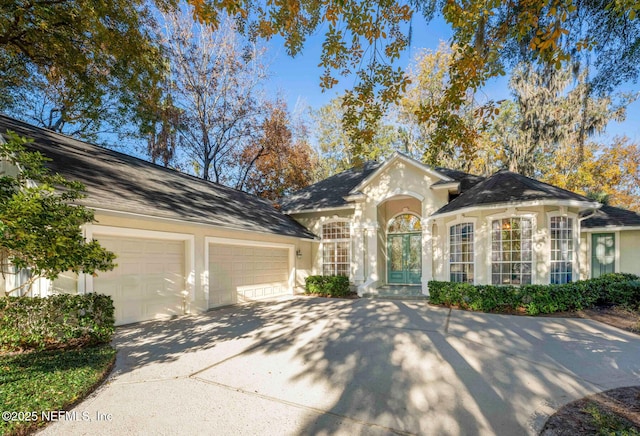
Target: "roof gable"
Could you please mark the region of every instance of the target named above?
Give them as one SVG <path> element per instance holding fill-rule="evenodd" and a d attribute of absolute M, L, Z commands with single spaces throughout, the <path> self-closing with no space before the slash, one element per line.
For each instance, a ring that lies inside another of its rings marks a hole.
<path fill-rule="evenodd" d="M 444 188 L 448 185 L 454 185 L 462 190 L 468 189 L 485 179 L 484 178 L 459 171 L 442 168 L 433 169 L 397 151 L 390 159 L 383 163 L 372 161 L 365 162 L 361 167 L 355 167 L 332 176 L 296 192 L 282 199 L 281 206 L 286 213 L 291 213 L 353 208 L 353 200 L 361 195 L 360 190 L 400 158 L 410 165 L 439 179 L 440 180 L 431 186 Z"/>
<path fill-rule="evenodd" d="M 34 139 L 34 143 L 28 145 L 29 149 L 38 151 L 53 160 L 46 165 L 53 171 L 59 173 L 66 178 L 82 182 L 86 188 L 87 197 L 81 200 L 82 204 L 97 210 L 103 210 L 218 226 L 230 229 L 308 238 L 314 238 L 312 234 L 290 217 L 280 212 L 266 201 L 253 195 L 156 165 L 137 158 L 36 127 L 0 114 L 0 133 L 11 130 L 22 136 Z"/>
<path fill-rule="evenodd" d="M 439 179 L 438 182 L 449 182 L 456 183 L 456 180 L 443 173 L 438 171 L 433 168 L 418 161 L 402 153 L 396 151 L 391 156 L 391 157 L 361 180 L 359 184 L 352 188 L 350 194 L 355 194 L 361 191 L 375 179 L 379 175 L 385 172 L 390 167 L 397 162 L 400 161 L 421 171 L 433 178 Z"/>
<path fill-rule="evenodd" d="M 449 203 L 437 211 L 434 215 L 439 215 L 473 207 L 503 204 L 514 204 L 528 202 L 543 202 L 560 201 L 580 204 L 586 207 L 598 207 L 597 203 L 583 196 L 543 182 L 523 176 L 519 174 L 504 170 L 498 172 L 464 192 Z"/>

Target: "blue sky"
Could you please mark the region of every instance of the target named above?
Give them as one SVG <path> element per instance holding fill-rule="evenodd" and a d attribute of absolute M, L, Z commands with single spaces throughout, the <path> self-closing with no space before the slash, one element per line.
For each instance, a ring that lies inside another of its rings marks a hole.
<path fill-rule="evenodd" d="M 284 49 L 280 38 L 274 38 L 269 44 L 270 48 L 268 56 L 272 59 L 271 64 L 272 77 L 270 81 L 271 92 L 278 90 L 287 101 L 290 109 L 293 111 L 299 101 L 313 109 L 317 109 L 328 102 L 346 88 L 353 86 L 355 80 L 350 77 L 340 78 L 340 83 L 333 89 L 323 93 L 319 85 L 319 78 L 323 70 L 317 66 L 320 60 L 321 46 L 325 29 L 321 27 L 306 43 L 302 53 L 294 58 L 289 57 Z M 435 17 L 433 21 L 427 25 L 420 19 L 415 20 L 413 24 L 412 48 L 402 56 L 397 65 L 407 67 L 417 52 L 424 48 L 436 49 L 441 40 L 448 41 L 452 34 L 451 30 L 441 17 Z M 635 101 L 628 109 L 626 120 L 621 123 L 611 122 L 603 136 L 607 139 L 617 135 L 625 135 L 636 142 L 640 142 L 640 101 Z M 508 76 L 492 80 L 482 91 L 489 99 L 499 100 L 510 97 L 508 86 Z M 625 91 L 640 91 L 640 84 L 631 84 L 625 87 Z"/>

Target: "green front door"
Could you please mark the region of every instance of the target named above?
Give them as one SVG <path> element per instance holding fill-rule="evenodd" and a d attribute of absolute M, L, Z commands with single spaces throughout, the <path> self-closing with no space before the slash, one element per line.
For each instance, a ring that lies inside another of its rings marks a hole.
<path fill-rule="evenodd" d="M 388 284 L 421 284 L 421 234 L 388 234 Z"/>

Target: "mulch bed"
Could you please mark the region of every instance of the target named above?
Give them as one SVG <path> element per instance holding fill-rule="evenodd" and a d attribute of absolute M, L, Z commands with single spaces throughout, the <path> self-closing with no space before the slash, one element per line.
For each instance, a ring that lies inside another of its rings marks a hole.
<path fill-rule="evenodd" d="M 640 386 L 619 388 L 596 394 L 577 400 L 566 405 L 549 418 L 540 434 L 545 436 L 560 435 L 599 434 L 599 430 L 592 415 L 586 411 L 595 406 L 599 409 L 599 413 L 612 415 L 616 421 L 628 429 L 634 429 L 640 433 Z"/>

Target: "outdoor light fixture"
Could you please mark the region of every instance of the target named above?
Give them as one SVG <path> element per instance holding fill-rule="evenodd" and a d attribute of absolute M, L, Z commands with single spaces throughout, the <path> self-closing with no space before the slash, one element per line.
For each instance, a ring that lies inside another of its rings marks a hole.
<path fill-rule="evenodd" d="M 296 257 L 299 259 L 303 258 L 302 257 L 302 252 L 299 248 L 297 251 L 296 249 Z"/>

